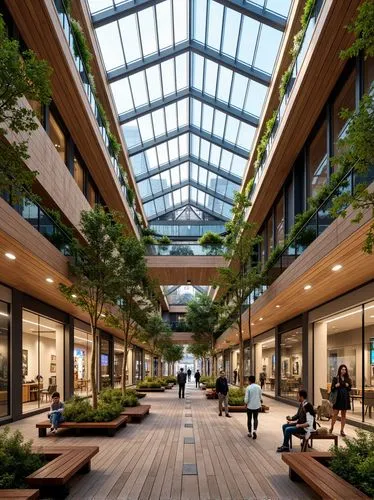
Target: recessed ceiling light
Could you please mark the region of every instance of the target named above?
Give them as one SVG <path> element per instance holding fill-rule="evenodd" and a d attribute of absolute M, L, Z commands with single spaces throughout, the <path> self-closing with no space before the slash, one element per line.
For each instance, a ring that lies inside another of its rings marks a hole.
<path fill-rule="evenodd" d="M 312 288 L 312 285 L 309 284 L 304 286 L 304 290 L 308 290 Z"/>
<path fill-rule="evenodd" d="M 16 258 L 16 257 L 13 253 L 7 252 L 6 251 L 5 255 L 8 259 L 13 260 L 17 259 Z"/>
<path fill-rule="evenodd" d="M 256 324 L 252 322 L 251 325 L 254 326 Z"/>
<path fill-rule="evenodd" d="M 46 277 L 46 281 L 49 283 L 54 283 L 54 280 L 53 279 L 48 277 L 47 279 Z"/>
<path fill-rule="evenodd" d="M 105 314 L 103 313 L 100 314 L 101 317 L 105 317 Z"/>
<path fill-rule="evenodd" d="M 191 285 L 192 281 L 191 283 L 191 280 L 187 280 L 187 285 Z"/>
<path fill-rule="evenodd" d="M 8 314 L 6 313 L 0 312 L 0 316 L 8 317 Z"/>
<path fill-rule="evenodd" d="M 275 307 L 278 308 L 282 307 L 281 306 L 277 304 Z"/>
<path fill-rule="evenodd" d="M 262 321 L 263 319 L 263 317 L 261 317 L 260 316 L 259 321 Z"/>
<path fill-rule="evenodd" d="M 374 315 L 370 315 L 370 318 L 374 318 Z"/>
<path fill-rule="evenodd" d="M 72 294 L 72 298 L 76 298 L 77 297 L 76 294 Z"/>
<path fill-rule="evenodd" d="M 330 269 L 335 272 L 340 270 L 340 268 L 341 270 L 343 266 L 341 264 L 337 264 L 335 265 Z"/>

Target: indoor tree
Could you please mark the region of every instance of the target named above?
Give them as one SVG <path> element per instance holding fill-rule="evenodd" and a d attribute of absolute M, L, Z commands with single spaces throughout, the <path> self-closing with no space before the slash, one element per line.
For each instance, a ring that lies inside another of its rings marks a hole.
<path fill-rule="evenodd" d="M 134 237 L 123 236 L 119 238 L 116 246 L 118 251 L 117 262 L 116 280 L 115 285 L 112 290 L 112 301 L 116 305 L 106 312 L 105 320 L 108 325 L 119 329 L 123 334 L 124 357 L 122 366 L 121 383 L 122 393 L 125 394 L 126 390 L 126 378 L 127 362 L 129 349 L 133 341 L 139 334 L 141 327 L 147 320 L 147 313 L 151 304 L 146 295 L 145 285 L 147 274 L 147 269 L 144 254 L 144 247 L 140 241 Z"/>
<path fill-rule="evenodd" d="M 218 321 L 219 312 L 218 307 L 213 301 L 210 296 L 204 293 L 202 293 L 195 296 L 187 305 L 187 311 L 185 319 L 189 328 L 193 333 L 193 339 L 199 344 L 209 344 L 209 353 L 212 359 L 212 374 L 216 376 L 215 347 L 215 334 Z"/>
<path fill-rule="evenodd" d="M 226 227 L 228 234 L 226 238 L 224 258 L 229 262 L 228 266 L 218 268 L 218 277 L 215 281 L 215 285 L 223 288 L 226 294 L 226 300 L 221 306 L 221 316 L 232 318 L 237 326 L 240 356 L 239 365 L 239 374 L 241 388 L 244 384 L 244 340 L 243 336 L 244 330 L 242 314 L 244 309 L 244 305 L 253 290 L 263 282 L 263 275 L 255 257 L 256 249 L 261 240 L 257 233 L 257 224 L 246 222 L 246 213 L 250 203 L 245 193 L 235 193 L 232 220 L 226 223 Z M 248 328 L 250 344 L 250 351 L 252 356 L 251 304 L 248 299 Z"/>
<path fill-rule="evenodd" d="M 19 41 L 9 39 L 3 17 L 0 15 L 0 159 L 0 192 L 12 195 L 12 201 L 19 201 L 23 196 L 24 190 L 31 191 L 32 185 L 37 173 L 26 169 L 24 163 L 29 157 L 28 152 L 28 140 L 31 133 L 39 127 L 35 112 L 28 107 L 20 106 L 19 100 L 23 97 L 47 105 L 51 98 L 51 90 L 50 79 L 52 70 L 46 61 L 38 59 L 33 51 L 29 50 L 21 51 Z M 16 134 L 18 138 L 13 140 Z"/>
<path fill-rule="evenodd" d="M 159 360 L 158 365 L 158 376 L 162 376 L 161 367 L 161 358 L 171 344 L 171 337 L 172 335 L 170 327 L 162 318 L 158 312 L 152 312 L 148 317 L 143 327 L 140 339 L 147 344 L 152 357 L 151 366 L 151 376 L 154 377 L 154 357 L 158 356 Z"/>
<path fill-rule="evenodd" d="M 97 387 L 96 378 L 97 356 L 97 326 L 105 308 L 112 301 L 113 289 L 117 285 L 118 254 L 117 243 L 123 231 L 123 227 L 115 221 L 111 213 L 106 212 L 100 205 L 91 210 L 82 212 L 80 221 L 81 231 L 86 243 L 83 247 L 77 240 L 73 240 L 73 248 L 75 252 L 75 261 L 70 266 L 73 284 L 69 286 L 61 283 L 59 289 L 66 299 L 88 314 L 93 342 L 90 369 L 92 391 L 93 407 L 97 408 Z"/>
<path fill-rule="evenodd" d="M 170 375 L 170 366 L 171 364 L 174 368 L 174 364 L 182 359 L 183 359 L 184 354 L 184 350 L 183 345 L 177 344 L 169 344 L 164 351 L 163 355 L 164 359 L 168 364 L 168 375 Z"/>

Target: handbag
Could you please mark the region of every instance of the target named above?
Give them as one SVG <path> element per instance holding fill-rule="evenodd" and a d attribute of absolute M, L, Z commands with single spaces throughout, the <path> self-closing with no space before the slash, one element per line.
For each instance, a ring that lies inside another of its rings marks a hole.
<path fill-rule="evenodd" d="M 337 398 L 337 390 L 335 389 L 331 391 L 329 395 L 329 401 L 332 406 L 334 406 L 336 404 Z"/>

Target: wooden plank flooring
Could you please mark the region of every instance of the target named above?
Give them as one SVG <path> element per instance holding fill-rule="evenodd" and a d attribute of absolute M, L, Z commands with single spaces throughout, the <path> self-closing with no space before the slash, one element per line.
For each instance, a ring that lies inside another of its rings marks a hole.
<path fill-rule="evenodd" d="M 82 500 L 121 499 L 130 500 L 177 499 L 181 500 L 275 499 L 305 499 L 316 498 L 305 483 L 292 483 L 288 477 L 288 469 L 275 450 L 281 442 L 281 428 L 285 415 L 294 412 L 294 408 L 268 398 L 266 402 L 270 407 L 269 413 L 259 415 L 258 440 L 247 438 L 246 414 L 233 414 L 231 419 L 218 416 L 218 402 L 206 399 L 203 391 L 195 389 L 192 383 L 187 385 L 186 399 L 179 399 L 177 389 L 147 395 L 145 403 L 152 405 L 152 413 L 140 424 L 129 424 L 113 437 L 89 435 L 77 436 L 59 434 L 42 439 L 38 438 L 35 423 L 44 419 L 45 415 L 34 416 L 11 424 L 12 428 L 19 428 L 27 438 L 33 438 L 34 445 L 53 446 L 67 446 L 98 445 L 101 451 L 92 459 L 92 471 L 88 474 L 72 479 L 69 499 Z M 314 444 L 317 450 L 326 451 L 330 442 L 318 441 Z M 354 435 L 353 427 L 346 426 L 347 435 Z M 194 438 L 194 443 L 185 444 L 185 438 Z M 184 427 L 189 422 L 193 427 Z M 298 442 L 294 450 L 299 451 Z"/>

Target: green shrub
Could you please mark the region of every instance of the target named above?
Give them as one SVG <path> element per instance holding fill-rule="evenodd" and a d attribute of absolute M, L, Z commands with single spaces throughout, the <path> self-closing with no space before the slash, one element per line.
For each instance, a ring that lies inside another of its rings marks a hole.
<path fill-rule="evenodd" d="M 177 382 L 177 377 L 173 376 L 169 376 L 171 375 L 167 376 L 164 376 L 163 379 L 164 380 L 168 383 L 171 383 L 176 384 Z"/>
<path fill-rule="evenodd" d="M 136 392 L 134 389 L 127 389 L 124 396 L 122 393 L 122 389 L 117 389 L 109 388 L 100 392 L 99 396 L 99 400 L 105 404 L 114 405 L 114 406 L 119 404 L 122 407 L 120 408 L 137 406 L 139 404 Z"/>
<path fill-rule="evenodd" d="M 206 387 L 207 388 L 215 388 L 216 386 L 216 378 L 213 376 L 201 376 L 200 381 L 200 383 L 203 383 Z"/>
<path fill-rule="evenodd" d="M 98 403 L 98 408 L 95 410 L 87 399 L 83 399 L 76 396 L 68 402 L 66 402 L 64 410 L 64 417 L 66 421 L 73 422 L 108 422 L 118 417 L 122 410 L 122 406 L 119 400 L 112 399 L 111 401 L 99 398 Z"/>
<path fill-rule="evenodd" d="M 244 402 L 245 390 L 246 389 L 240 388 L 231 388 L 230 387 L 229 392 L 228 402 L 230 406 L 241 406 L 245 404 Z"/>
<path fill-rule="evenodd" d="M 11 435 L 9 427 L 5 427 L 0 433 L 0 489 L 24 488 L 28 486 L 24 483 L 24 478 L 31 474 L 44 465 L 39 455 L 32 453 L 31 449 L 32 441 L 24 442 L 24 438 L 20 431 L 16 431 Z"/>
<path fill-rule="evenodd" d="M 345 480 L 362 491 L 372 499 L 374 496 L 374 432 L 367 432 L 359 429 L 355 431 L 357 435 L 354 439 L 344 439 L 345 447 L 332 448 L 331 450 L 333 457 L 329 465 L 330 469 Z"/>

